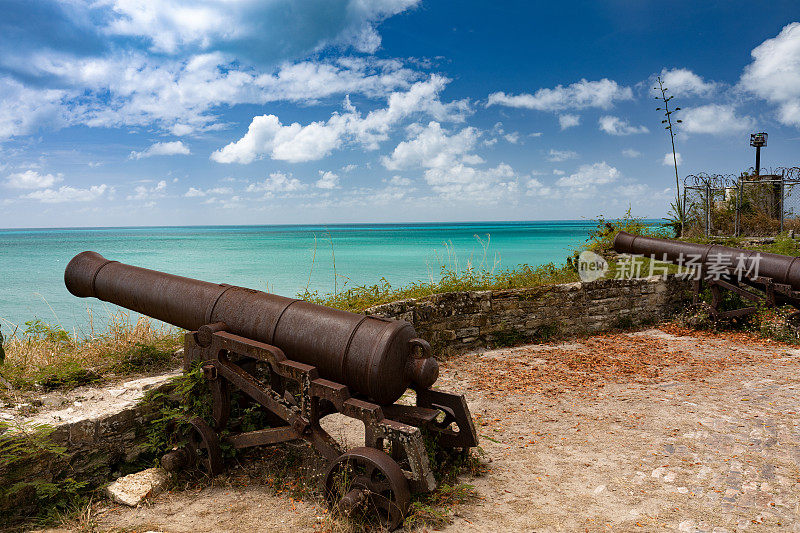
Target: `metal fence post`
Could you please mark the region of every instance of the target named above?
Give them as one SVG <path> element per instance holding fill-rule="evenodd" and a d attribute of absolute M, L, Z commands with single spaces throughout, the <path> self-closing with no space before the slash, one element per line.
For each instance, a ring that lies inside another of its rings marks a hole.
<path fill-rule="evenodd" d="M 741 174 L 738 179 L 737 196 L 736 200 L 735 223 L 734 236 L 738 237 L 741 232 L 741 219 L 740 215 L 743 192 L 743 182 Z"/>
<path fill-rule="evenodd" d="M 785 187 L 785 183 L 783 174 L 781 174 L 780 181 L 780 203 L 779 207 L 780 213 L 780 233 L 783 233 L 784 229 L 784 203 Z"/>

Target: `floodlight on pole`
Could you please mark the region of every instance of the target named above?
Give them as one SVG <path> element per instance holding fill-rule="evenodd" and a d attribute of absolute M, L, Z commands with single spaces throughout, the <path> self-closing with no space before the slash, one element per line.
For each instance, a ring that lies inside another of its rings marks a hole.
<path fill-rule="evenodd" d="M 758 175 L 760 174 L 760 151 L 761 147 L 766 147 L 767 145 L 768 134 L 764 132 L 760 132 L 751 134 L 750 139 L 750 146 L 756 148 L 755 174 Z"/>

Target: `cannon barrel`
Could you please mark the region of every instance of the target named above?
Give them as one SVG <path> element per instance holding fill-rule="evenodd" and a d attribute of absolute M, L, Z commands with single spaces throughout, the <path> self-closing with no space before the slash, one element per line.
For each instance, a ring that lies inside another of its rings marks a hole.
<path fill-rule="evenodd" d="M 742 276 L 754 281 L 756 277 L 770 278 L 773 282 L 790 286 L 795 290 L 800 290 L 800 258 L 711 244 L 699 244 L 635 235 L 620 231 L 614 239 L 614 250 L 620 253 L 654 256 L 658 260 L 686 264 L 689 258 L 697 258 L 692 263 L 702 268 L 706 275 L 710 275 L 709 268 L 713 265 L 715 274 L 736 275 L 738 271 Z"/>
<path fill-rule="evenodd" d="M 418 337 L 412 325 L 405 321 L 356 314 L 303 301 L 236 286 L 206 282 L 129 265 L 106 259 L 98 253 L 88 251 L 76 255 L 67 266 L 64 277 L 67 289 L 77 297 L 94 297 L 188 330 L 197 330 L 205 324 L 223 323 L 229 333 L 279 347 L 289 359 L 318 367 L 320 377 L 343 384 L 383 405 L 394 403 L 410 385 L 428 389 L 438 378 L 438 363 L 430 354 L 429 345 Z"/>

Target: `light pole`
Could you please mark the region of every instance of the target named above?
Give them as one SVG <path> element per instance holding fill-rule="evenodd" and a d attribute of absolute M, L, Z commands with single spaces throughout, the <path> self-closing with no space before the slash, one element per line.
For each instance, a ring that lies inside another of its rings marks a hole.
<path fill-rule="evenodd" d="M 767 147 L 767 142 L 768 134 L 764 132 L 750 134 L 750 146 L 756 148 L 755 171 L 756 176 L 760 175 L 760 151 L 761 147 Z"/>

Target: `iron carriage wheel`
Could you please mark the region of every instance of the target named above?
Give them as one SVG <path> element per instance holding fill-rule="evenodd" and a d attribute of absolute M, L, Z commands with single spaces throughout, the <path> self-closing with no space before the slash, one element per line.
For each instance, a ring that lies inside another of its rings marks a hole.
<path fill-rule="evenodd" d="M 375 448 L 359 447 L 344 453 L 331 464 L 324 479 L 324 495 L 327 502 L 339 513 L 348 517 L 362 517 L 365 522 L 378 525 L 391 531 L 401 524 L 410 504 L 410 491 L 407 479 L 399 465 L 386 453 Z"/>
<path fill-rule="evenodd" d="M 217 434 L 211 426 L 199 417 L 182 420 L 189 425 L 186 430 L 181 432 L 184 442 L 183 446 L 168 453 L 162 457 L 161 462 L 163 468 L 168 471 L 175 472 L 188 468 L 197 468 L 212 477 L 222 473 L 224 469 L 222 454 Z"/>

